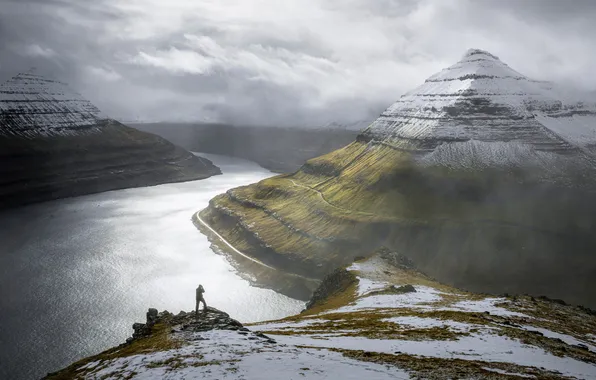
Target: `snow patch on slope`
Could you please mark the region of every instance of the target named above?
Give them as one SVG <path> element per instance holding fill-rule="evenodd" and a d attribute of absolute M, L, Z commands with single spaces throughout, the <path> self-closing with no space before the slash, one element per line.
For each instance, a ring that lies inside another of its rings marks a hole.
<path fill-rule="evenodd" d="M 455 64 L 430 77 L 419 87 L 405 94 L 393 104 L 362 133 L 370 139 L 403 149 L 418 151 L 431 151 L 445 143 L 451 144 L 471 141 L 527 144 L 528 149 L 558 153 L 567 152 L 579 153 L 574 146 L 596 143 L 596 105 L 586 101 L 588 96 L 552 83 L 532 80 L 514 70 L 490 53 L 472 48 Z M 520 157 L 511 157 L 521 153 L 519 147 L 494 149 L 488 148 L 484 153 L 495 157 L 482 157 L 487 165 L 506 163 L 510 160 L 519 161 L 527 158 L 527 154 Z M 439 154 L 436 158 L 448 162 L 454 155 Z M 460 148 L 452 153 L 465 154 Z"/>
<path fill-rule="evenodd" d="M 97 132 L 97 123 L 108 119 L 96 107 L 77 93 L 68 88 L 66 84 L 30 73 L 22 73 L 0 85 L 0 135 L 9 135 L 26 137 L 60 135 L 70 135 L 85 132 Z"/>
<path fill-rule="evenodd" d="M 371 363 L 365 363 L 345 357 L 339 353 L 315 348 L 301 348 L 291 345 L 283 346 L 263 343 L 230 330 L 214 330 L 195 334 L 186 338 L 190 343 L 178 349 L 119 358 L 100 365 L 92 362 L 92 371 L 88 372 L 86 378 L 94 378 L 117 379 L 121 378 L 138 379 L 218 379 L 222 378 L 256 380 L 275 380 L 295 377 L 302 379 L 320 380 L 333 378 L 350 379 L 411 379 L 407 372 L 397 368 Z"/>

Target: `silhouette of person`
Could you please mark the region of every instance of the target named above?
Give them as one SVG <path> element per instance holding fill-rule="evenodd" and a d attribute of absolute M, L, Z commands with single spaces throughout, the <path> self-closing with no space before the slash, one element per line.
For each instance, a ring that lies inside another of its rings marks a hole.
<path fill-rule="evenodd" d="M 203 296 L 203 294 L 205 291 L 202 285 L 200 283 L 198 287 L 196 290 L 196 299 L 195 314 L 198 314 L 199 303 L 202 302 L 204 306 L 203 311 L 206 312 L 207 308 L 207 306 Z"/>

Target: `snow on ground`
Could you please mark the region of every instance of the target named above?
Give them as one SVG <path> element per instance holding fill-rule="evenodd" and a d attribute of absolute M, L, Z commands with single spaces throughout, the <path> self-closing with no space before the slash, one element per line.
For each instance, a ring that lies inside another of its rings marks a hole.
<path fill-rule="evenodd" d="M 588 344 L 595 335 L 587 335 L 585 341 L 537 326 L 548 319 L 534 317 L 531 302 L 524 306 L 525 314 L 510 311 L 500 305 L 510 301 L 506 298 L 478 296 L 442 285 L 414 270 L 390 269 L 382 259 L 374 258 L 349 267 L 360 283 L 352 301 L 342 293 L 338 299 L 346 299 L 347 305 L 310 314 L 299 315 L 287 320 L 264 322 L 251 325 L 252 332 L 244 328 L 237 331 L 223 330 L 173 330 L 175 338 L 185 343 L 182 347 L 153 353 L 145 353 L 103 361 L 94 360 L 82 367 L 87 379 L 120 379 L 196 379 L 407 379 L 411 376 L 445 378 L 461 376 L 472 378 L 484 378 L 487 371 L 500 375 L 533 378 L 565 376 L 580 379 L 596 379 L 595 346 Z M 413 285 L 417 292 L 376 294 L 376 291 L 407 284 Z M 589 350 L 579 349 L 578 344 L 585 344 Z M 529 334 L 528 331 L 536 331 L 542 334 Z M 524 302 L 518 299 L 516 307 Z M 576 312 L 570 306 L 567 312 Z M 560 342 L 547 338 L 559 338 Z"/>
<path fill-rule="evenodd" d="M 194 337 L 187 337 L 191 343 L 179 349 L 138 355 L 116 359 L 98 367 L 94 361 L 94 369 L 86 374 L 86 378 L 119 379 L 127 376 L 131 379 L 243 379 L 247 380 L 309 379 L 317 380 L 330 379 L 410 379 L 408 373 L 398 368 L 363 362 L 348 358 L 338 353 L 316 348 L 302 348 L 264 343 L 252 337 L 247 337 L 234 331 L 222 330 L 214 330 L 200 333 L 193 333 Z"/>
<path fill-rule="evenodd" d="M 365 309 L 378 308 L 403 308 L 408 307 L 424 309 L 430 308 L 429 303 L 437 302 L 441 301 L 441 296 L 442 292 L 430 287 L 416 286 L 416 292 L 397 295 L 393 294 L 384 294 L 368 296 L 357 299 L 354 304 L 342 307 L 332 312 L 348 312 L 357 311 Z M 385 283 L 381 289 L 387 286 Z"/>
<path fill-rule="evenodd" d="M 413 316 L 401 316 L 399 317 L 395 317 L 383 319 L 382 321 L 390 322 L 406 328 L 427 329 L 437 327 L 447 327 L 451 330 L 461 332 L 468 332 L 472 328 L 479 327 L 479 325 L 464 323 L 448 320 L 443 320 L 432 318 L 425 318 Z"/>
<path fill-rule="evenodd" d="M 319 347 L 369 351 L 386 354 L 406 354 L 411 356 L 514 364 L 519 366 L 541 368 L 581 379 L 596 378 L 596 365 L 567 356 L 560 356 L 537 345 L 526 343 L 501 331 L 498 323 L 479 324 L 460 320 L 441 319 L 419 316 L 427 312 L 456 311 L 476 316 L 485 315 L 489 318 L 498 317 L 531 319 L 530 315 L 512 311 L 498 305 L 509 301 L 506 297 L 481 297 L 443 287 L 439 289 L 427 285 L 428 280 L 422 285 L 414 283 L 415 292 L 400 294 L 375 294 L 374 292 L 393 286 L 407 285 L 390 281 L 386 264 L 379 258 L 372 259 L 354 264 L 347 269 L 356 274 L 359 282 L 355 300 L 346 306 L 322 312 L 310 317 L 311 329 L 300 329 L 305 326 L 302 321 L 295 325 L 295 334 L 275 334 L 276 324 L 264 324 L 256 327 L 281 343 L 286 345 Z M 391 315 L 392 309 L 396 315 L 379 319 L 382 323 L 390 322 L 396 325 L 386 339 L 359 334 L 358 326 L 351 330 L 341 329 L 326 331 L 323 325 L 318 330 L 316 324 L 328 314 L 333 312 L 333 321 L 342 323 L 337 314 L 345 313 L 345 320 L 373 318 L 375 309 L 382 309 L 383 315 Z M 546 337 L 559 338 L 568 345 L 587 344 L 570 336 L 556 333 L 541 328 L 527 327 L 528 330 L 540 331 Z M 431 329 L 446 328 L 457 335 L 455 339 L 441 338 L 433 339 Z M 427 339 L 410 339 L 406 332 L 413 329 L 424 334 L 425 330 L 429 331 Z M 487 369 L 502 374 L 528 377 L 532 376 L 491 368 Z M 293 330 L 291 322 L 283 326 L 286 332 Z M 404 331 L 403 338 L 395 336 Z M 414 316 L 407 313 L 419 313 Z M 591 350 L 595 347 L 588 345 Z"/>
<path fill-rule="evenodd" d="M 518 312 L 514 312 L 501 307 L 494 305 L 497 303 L 505 302 L 508 301 L 504 298 L 486 298 L 481 300 L 466 300 L 455 303 L 449 307 L 443 308 L 438 309 L 441 310 L 450 310 L 472 312 L 477 312 L 481 313 L 488 312 L 493 315 L 504 316 L 512 316 L 527 317 L 527 315 Z"/>
<path fill-rule="evenodd" d="M 258 325 L 260 330 L 263 330 L 262 326 L 266 326 L 268 330 L 279 330 L 287 328 L 291 328 L 292 329 L 308 327 L 319 323 L 326 322 L 322 319 L 305 319 L 297 322 L 295 321 L 286 321 L 272 322 L 270 323 L 266 322 L 254 325 Z"/>
<path fill-rule="evenodd" d="M 596 366 L 567 357 L 558 357 L 534 346 L 524 344 L 516 340 L 482 331 L 482 333 L 464 336 L 455 341 L 435 340 L 416 341 L 384 339 L 371 339 L 363 337 L 333 337 L 322 339 L 315 335 L 291 336 L 268 334 L 280 343 L 288 345 L 299 345 L 369 351 L 392 354 L 396 352 L 427 357 L 470 360 L 481 360 L 485 362 L 503 362 L 517 364 L 522 366 L 543 367 L 548 370 L 560 372 L 565 375 L 572 376 L 582 379 L 596 378 Z"/>
<path fill-rule="evenodd" d="M 535 377 L 536 376 L 517 373 L 510 372 L 494 368 L 484 367 L 483 368 L 484 370 L 497 373 L 499 374 L 511 376 L 515 376 L 525 378 L 537 378 Z"/>
<path fill-rule="evenodd" d="M 541 333 L 546 337 L 555 339 L 559 339 L 569 345 L 584 345 L 593 352 L 596 352 L 596 346 L 595 346 L 584 341 L 579 340 L 572 336 L 551 331 L 547 329 L 542 328 L 533 326 L 521 326 L 525 329 L 529 331 L 537 331 Z"/>

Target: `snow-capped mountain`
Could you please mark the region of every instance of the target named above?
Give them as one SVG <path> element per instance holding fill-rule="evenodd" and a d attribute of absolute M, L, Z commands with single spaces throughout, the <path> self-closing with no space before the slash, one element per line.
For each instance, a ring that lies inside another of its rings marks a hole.
<path fill-rule="evenodd" d="M 279 269 L 302 276 L 319 278 L 382 244 L 412 257 L 424 271 L 444 282 L 483 292 L 503 291 L 546 295 L 592 306 L 596 304 L 596 291 L 591 291 L 596 271 L 596 258 L 588 254 L 596 249 L 596 154 L 596 107 L 583 100 L 585 96 L 555 84 L 528 79 L 485 51 L 469 50 L 461 61 L 428 79 L 423 85 L 401 97 L 349 145 L 325 155 L 310 159 L 296 172 L 227 191 L 211 200 L 209 207 L 199 213 L 201 218 L 226 239 L 243 245 L 245 253 Z"/>
<path fill-rule="evenodd" d="M 89 132 L 90 129 L 97 127 L 98 123 L 106 120 L 107 116 L 79 94 L 72 90 L 64 83 L 50 79 L 29 72 L 19 74 L 4 83 L 0 84 L 0 134 L 5 135 L 30 136 L 41 135 L 45 136 L 58 135 L 66 135 L 84 131 Z"/>
<path fill-rule="evenodd" d="M 430 77 L 419 87 L 405 94 L 391 106 L 363 132 L 361 138 L 387 144 L 412 151 L 431 151 L 443 143 L 460 143 L 472 141 L 489 142 L 513 142 L 530 145 L 537 150 L 564 153 L 582 151 L 589 154 L 596 153 L 596 105 L 583 101 L 590 97 L 552 83 L 530 79 L 511 68 L 489 52 L 470 48 L 459 62 Z"/>
<path fill-rule="evenodd" d="M 144 186 L 206 178 L 221 172 L 210 161 L 200 158 L 160 137 L 131 128 L 109 118 L 90 102 L 61 82 L 28 72 L 19 74 L 0 85 L 0 208 L 17 206 L 22 204 L 130 187 Z"/>

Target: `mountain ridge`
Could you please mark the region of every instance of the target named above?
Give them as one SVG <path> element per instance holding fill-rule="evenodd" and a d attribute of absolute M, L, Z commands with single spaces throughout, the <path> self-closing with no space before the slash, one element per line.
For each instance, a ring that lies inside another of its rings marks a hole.
<path fill-rule="evenodd" d="M 416 269 L 410 259 L 383 248 L 325 278 L 303 313 L 275 321 L 266 321 L 243 325 L 224 312 L 210 307 L 198 314 L 182 312 L 176 315 L 149 308 L 146 324 L 134 323 L 134 335 L 126 343 L 95 356 L 84 359 L 56 373 L 48 374 L 47 379 L 118 377 L 137 378 L 199 378 L 278 379 L 296 374 L 307 379 L 343 378 L 404 379 L 514 379 L 529 378 L 552 379 L 590 378 L 596 375 L 596 336 L 589 333 L 596 325 L 595 311 L 566 305 L 563 301 L 512 295 L 493 296 L 469 293 L 440 283 Z"/>
<path fill-rule="evenodd" d="M 108 118 L 90 102 L 61 82 L 28 72 L 19 74 L 0 85 L 0 209 L 42 201 L 125 188 L 201 179 L 221 173 L 209 160 L 198 157 L 160 137 L 128 127 Z"/>
<path fill-rule="evenodd" d="M 394 147 L 414 151 L 431 151 L 444 142 L 463 142 L 473 140 L 486 142 L 501 141 L 518 141 L 532 145 L 537 150 L 561 153 L 578 153 L 576 148 L 588 148 L 589 155 L 595 153 L 590 146 L 596 143 L 596 126 L 589 128 L 587 124 L 596 125 L 596 104 L 586 104 L 579 99 L 579 94 L 570 95 L 552 83 L 532 80 L 514 70 L 490 53 L 477 49 L 470 49 L 459 62 L 431 76 L 420 86 L 402 96 L 363 132 L 360 140 L 382 142 Z M 571 128 L 575 120 L 578 125 Z"/>
<path fill-rule="evenodd" d="M 596 258 L 589 256 L 596 246 L 593 230 L 596 226 L 596 178 L 591 143 L 572 144 L 557 138 L 525 107 L 534 105 L 537 97 L 526 103 L 527 93 L 513 96 L 517 108 L 498 102 L 495 96 L 464 93 L 463 102 L 454 101 L 455 95 L 433 102 L 407 103 L 409 93 L 396 102 L 349 145 L 325 155 L 308 160 L 298 171 L 264 180 L 255 184 L 234 189 L 211 200 L 209 207 L 200 213 L 201 218 L 228 241 L 245 253 L 282 270 L 311 274 L 318 279 L 382 244 L 412 257 L 423 270 L 445 283 L 473 291 L 541 294 L 595 307 L 596 292 L 591 291 L 596 270 Z M 564 120 L 563 126 L 578 121 L 573 131 L 577 136 L 589 135 L 591 128 L 582 123 L 594 116 L 589 114 L 554 117 L 547 121 Z M 474 51 L 467 59 L 474 60 L 472 69 L 495 64 L 495 57 Z M 492 88 L 488 78 L 458 80 L 459 73 L 451 83 L 468 85 L 474 81 Z M 530 86 L 540 95 L 547 86 L 544 82 L 531 82 Z M 508 87 L 500 90 L 502 94 L 518 92 Z M 551 114 L 565 109 L 562 103 Z M 555 286 L 554 278 L 566 287 Z M 502 62 L 499 68 L 511 72 Z"/>

